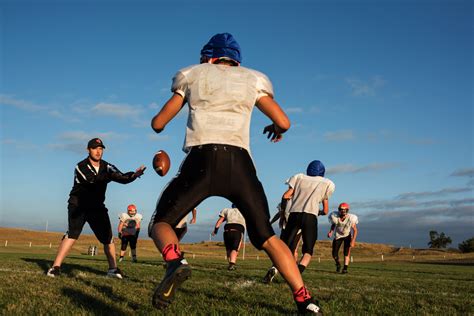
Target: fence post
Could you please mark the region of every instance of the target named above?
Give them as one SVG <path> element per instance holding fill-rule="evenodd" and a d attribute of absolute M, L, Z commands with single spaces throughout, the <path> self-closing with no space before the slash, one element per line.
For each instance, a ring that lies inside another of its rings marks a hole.
<path fill-rule="evenodd" d="M 381 258 L 381 260 L 384 261 L 384 257 L 382 253 Z"/>
<path fill-rule="evenodd" d="M 6 240 L 5 242 L 5 246 L 6 248 L 8 244 L 8 240 Z"/>
<path fill-rule="evenodd" d="M 351 256 L 350 261 L 352 264 L 353 260 L 353 256 Z"/>
<path fill-rule="evenodd" d="M 320 257 L 318 257 L 318 263 L 322 262 L 321 261 Z"/>
<path fill-rule="evenodd" d="M 52 243 L 50 243 L 49 246 L 49 248 L 52 248 Z"/>
<path fill-rule="evenodd" d="M 32 245 L 32 242 L 30 242 L 29 245 L 30 249 Z"/>

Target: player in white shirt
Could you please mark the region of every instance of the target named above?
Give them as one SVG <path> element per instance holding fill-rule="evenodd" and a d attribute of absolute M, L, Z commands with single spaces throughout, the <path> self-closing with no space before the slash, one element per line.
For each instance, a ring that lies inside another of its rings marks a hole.
<path fill-rule="evenodd" d="M 288 222 L 289 212 L 289 208 L 287 202 L 285 208 L 282 207 L 282 203 L 277 204 L 277 212 L 271 220 L 271 225 L 279 219 L 279 228 L 281 229 L 280 238 L 286 233 L 284 231 Z M 293 253 L 296 263 L 298 260 L 298 249 L 301 242 L 301 228 L 295 237 L 292 242 L 295 244 L 289 246 L 290 249 L 294 249 Z M 277 268 L 273 265 L 267 272 L 264 278 L 263 277 L 263 282 L 268 284 L 272 282 L 275 277 L 277 276 L 278 272 Z"/>
<path fill-rule="evenodd" d="M 121 248 L 119 262 L 122 262 L 128 245 L 130 242 L 130 246 L 132 255 L 132 262 L 137 262 L 136 249 L 138 236 L 140 231 L 142 216 L 141 214 L 137 213 L 137 209 L 134 204 L 130 204 L 127 208 L 127 212 L 120 214 L 119 219 L 120 221 L 118 227 L 118 235 L 121 240 Z"/>
<path fill-rule="evenodd" d="M 320 309 L 307 290 L 289 249 L 275 234 L 270 224 L 268 202 L 262 185 L 258 178 L 250 153 L 249 129 L 252 110 L 256 106 L 273 122 L 262 130 L 272 142 L 279 142 L 290 126 L 290 121 L 273 97 L 273 89 L 270 80 L 263 73 L 241 66 L 241 53 L 240 46 L 232 35 L 228 33 L 214 35 L 201 51 L 201 64 L 188 67 L 178 71 L 173 79 L 172 96 L 152 120 L 152 129 L 159 134 L 187 103 L 189 108 L 184 148 L 187 154 L 177 174 L 162 192 L 149 225 L 149 235 L 154 241 L 167 264 L 167 271 L 163 279 L 154 292 L 152 303 L 158 309 L 166 308 L 173 300 L 177 289 L 191 274 L 191 269 L 183 257 L 179 248 L 178 239 L 172 228 L 188 213 L 209 196 L 220 196 L 236 204 L 245 219 L 250 240 L 255 247 L 266 252 L 278 268 L 292 290 L 294 299 L 299 311 L 320 313 Z"/>
<path fill-rule="evenodd" d="M 182 218 L 180 222 L 175 226 L 174 230 L 179 240 L 181 241 L 182 237 L 183 238 L 187 231 L 187 223 L 189 215 L 188 213 L 186 216 Z M 188 222 L 191 224 L 195 224 L 196 222 L 196 216 L 197 212 L 196 208 L 194 208 L 191 213 L 192 213 L 192 217 L 190 221 Z"/>
<path fill-rule="evenodd" d="M 348 214 L 350 208 L 348 203 L 341 203 L 338 208 L 338 212 L 332 212 L 328 218 L 331 225 L 330 231 L 328 233 L 328 238 L 330 238 L 335 230 L 334 239 L 332 245 L 332 255 L 336 264 L 336 271 L 340 273 L 341 269 L 338 253 L 343 242 L 344 244 L 344 266 L 342 270 L 343 274 L 349 272 L 347 271 L 350 260 L 350 251 L 355 245 L 355 243 L 358 232 L 357 226 L 358 222 L 358 217 L 354 214 Z"/>
<path fill-rule="evenodd" d="M 296 245 L 295 241 L 299 230 L 301 229 L 303 243 L 302 250 L 303 255 L 299 262 L 298 267 L 301 274 L 309 264 L 313 254 L 313 249 L 317 239 L 318 229 L 318 221 L 317 217 L 320 215 L 327 215 L 329 209 L 328 205 L 328 201 L 335 189 L 334 183 L 330 180 L 324 177 L 325 173 L 325 168 L 322 162 L 318 160 L 314 160 L 308 165 L 306 174 L 300 173 L 293 176 L 286 182 L 290 188 L 282 196 L 282 206 L 287 202 L 290 203 L 288 222 L 286 227 L 282 234 L 281 238 L 294 252 Z M 320 212 L 320 203 L 324 207 Z"/>
<path fill-rule="evenodd" d="M 227 257 L 229 265 L 227 270 L 232 271 L 236 269 L 236 264 L 237 258 L 242 242 L 245 231 L 245 220 L 241 213 L 235 206 L 235 204 L 232 204 L 231 208 L 224 208 L 220 213 L 214 229 L 212 233 L 212 237 L 216 235 L 221 224 L 225 221 L 226 223 L 224 227 L 224 241 L 226 249 Z"/>

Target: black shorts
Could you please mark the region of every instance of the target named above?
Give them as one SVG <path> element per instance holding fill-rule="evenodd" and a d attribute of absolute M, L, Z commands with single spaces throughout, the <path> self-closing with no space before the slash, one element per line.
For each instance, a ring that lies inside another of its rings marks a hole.
<path fill-rule="evenodd" d="M 351 234 L 348 235 L 348 236 L 337 239 L 334 239 L 332 245 L 332 252 L 333 258 L 338 258 L 338 252 L 343 242 L 344 244 L 344 249 L 343 247 L 344 256 L 348 256 L 349 255 L 350 245 L 352 238 Z"/>
<path fill-rule="evenodd" d="M 181 219 L 208 197 L 217 196 L 226 198 L 235 204 L 245 219 L 250 240 L 257 249 L 261 249 L 264 242 L 275 234 L 270 224 L 270 217 L 268 204 L 263 187 L 258 179 L 252 159 L 245 149 L 234 146 L 213 144 L 192 147 L 184 160 L 177 175 L 170 181 L 158 200 L 156 208 L 149 225 L 149 235 L 154 224 L 158 222 L 164 222 L 174 227 L 178 224 Z"/>
<path fill-rule="evenodd" d="M 318 222 L 317 218 L 314 214 L 306 213 L 294 212 L 296 213 L 290 213 L 287 224 L 285 228 L 282 232 L 281 238 L 289 247 L 293 253 L 298 243 L 297 236 L 298 231 L 301 229 L 301 234 L 303 242 L 302 251 L 303 254 L 307 253 L 313 256 L 313 249 L 317 239 L 318 229 Z"/>
<path fill-rule="evenodd" d="M 226 224 L 224 228 L 224 240 L 225 246 L 227 251 L 234 251 L 232 250 L 238 251 L 240 247 L 240 246 L 245 230 L 244 226 L 240 224 Z"/>
<path fill-rule="evenodd" d="M 126 236 L 122 236 L 121 241 L 122 241 L 121 246 L 121 250 L 124 251 L 125 251 L 128 245 L 129 242 L 130 244 L 130 248 L 132 249 L 136 249 L 137 241 L 138 238 L 134 235 L 128 235 Z"/>
<path fill-rule="evenodd" d="M 72 204 L 68 204 L 68 230 L 65 236 L 71 239 L 78 239 L 86 222 L 88 223 L 98 240 L 103 244 L 111 244 L 113 241 L 113 237 L 110 220 L 108 215 L 108 211 L 106 207 L 84 209 Z"/>

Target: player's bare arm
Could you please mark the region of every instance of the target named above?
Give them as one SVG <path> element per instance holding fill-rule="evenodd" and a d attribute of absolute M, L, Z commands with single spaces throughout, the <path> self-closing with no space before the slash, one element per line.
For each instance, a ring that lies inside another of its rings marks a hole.
<path fill-rule="evenodd" d="M 278 142 L 283 138 L 282 134 L 288 130 L 291 126 L 290 121 L 277 102 L 273 100 L 273 98 L 269 96 L 263 96 L 257 101 L 256 105 L 266 116 L 272 120 L 273 124 L 269 125 L 265 127 L 263 133 L 266 134 L 268 133 L 267 138 L 271 139 L 272 142 Z"/>
<path fill-rule="evenodd" d="M 355 223 L 352 227 L 353 232 L 353 236 L 351 240 L 351 247 L 355 247 L 357 234 L 358 234 L 358 230 L 356 225 Z"/>
<path fill-rule="evenodd" d="M 216 235 L 221 224 L 224 222 L 225 218 L 221 216 L 221 218 L 220 216 L 217 222 L 216 222 L 214 230 L 211 234 L 213 235 L 211 236 L 215 236 Z"/>
<path fill-rule="evenodd" d="M 328 238 L 332 238 L 331 237 L 333 233 L 335 228 L 335 224 L 332 224 L 329 231 L 327 235 Z"/>
<path fill-rule="evenodd" d="M 190 224 L 195 224 L 196 222 L 196 218 L 197 210 L 194 208 L 192 211 L 192 219 L 190 220 Z"/>
<path fill-rule="evenodd" d="M 294 193 L 294 189 L 290 187 L 289 188 L 285 193 L 284 193 L 282 198 L 286 200 L 287 200 L 291 199 Z"/>
<path fill-rule="evenodd" d="M 177 114 L 181 109 L 184 104 L 184 98 L 179 94 L 175 93 L 165 104 L 162 108 L 158 114 L 153 117 L 151 124 L 152 129 L 157 133 L 159 133 L 164 129 L 168 122 L 172 120 Z"/>
<path fill-rule="evenodd" d="M 322 201 L 323 207 L 323 211 L 324 215 L 327 215 L 329 210 L 328 201 L 328 199 L 326 199 Z"/>

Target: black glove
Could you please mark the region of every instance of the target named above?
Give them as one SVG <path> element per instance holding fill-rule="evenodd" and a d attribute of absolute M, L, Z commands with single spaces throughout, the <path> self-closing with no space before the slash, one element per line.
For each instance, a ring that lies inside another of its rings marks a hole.
<path fill-rule="evenodd" d="M 138 238 L 140 231 L 139 227 L 138 229 L 136 229 L 135 237 Z"/>
<path fill-rule="evenodd" d="M 325 215 L 324 210 L 319 210 L 318 215 L 319 216 L 325 216 L 326 214 Z"/>
<path fill-rule="evenodd" d="M 215 227 L 214 232 L 214 234 L 218 234 L 217 233 L 219 229 L 219 227 Z"/>
<path fill-rule="evenodd" d="M 122 237 L 122 233 L 120 231 L 118 234 L 118 237 L 121 241 Z"/>

